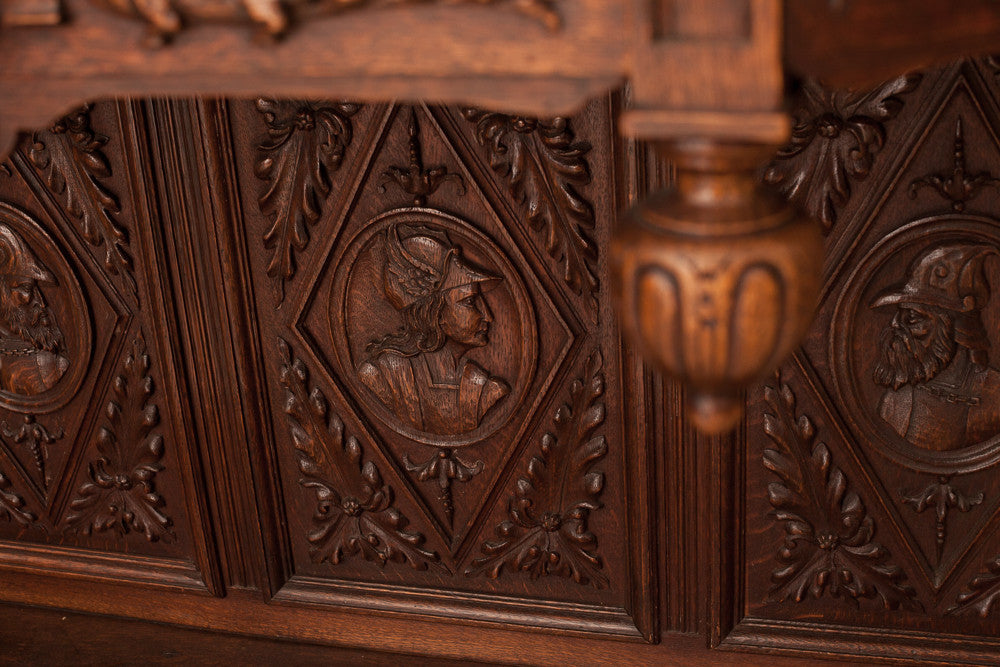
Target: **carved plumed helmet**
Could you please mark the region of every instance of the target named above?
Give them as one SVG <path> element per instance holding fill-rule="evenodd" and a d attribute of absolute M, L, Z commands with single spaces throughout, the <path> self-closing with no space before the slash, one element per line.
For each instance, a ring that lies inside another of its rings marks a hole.
<path fill-rule="evenodd" d="M 482 284 L 484 289 L 494 286 L 501 279 L 476 268 L 464 261 L 457 246 L 453 246 L 445 233 L 424 227 L 410 228 L 402 224 L 395 224 L 387 229 L 384 238 L 384 262 L 382 275 L 384 291 L 389 302 L 399 311 L 436 293 L 441 293 L 454 288 L 477 283 Z"/>
<path fill-rule="evenodd" d="M 0 224 L 0 277 L 7 278 L 28 279 L 43 283 L 54 283 L 51 274 L 39 265 L 37 261 L 20 237 L 11 230 L 8 226 Z"/>
<path fill-rule="evenodd" d="M 872 304 L 873 308 L 897 304 L 913 304 L 933 306 L 959 313 L 968 313 L 981 310 L 986 306 L 990 296 L 990 283 L 986 276 L 985 266 L 987 257 L 1000 256 L 1000 250 L 991 245 L 973 244 L 961 244 L 934 248 L 922 255 L 911 265 L 908 282 L 901 287 L 895 287 L 879 295 Z"/>
<path fill-rule="evenodd" d="M 990 299 L 990 283 L 986 275 L 986 261 L 989 257 L 1000 256 L 1000 251 L 995 246 L 980 244 L 958 244 L 934 248 L 920 256 L 911 266 L 909 281 L 901 287 L 893 288 L 877 297 L 872 304 L 873 308 L 891 305 L 931 306 L 952 313 L 952 335 L 956 343 L 970 350 L 972 362 L 987 366 L 991 344 L 980 313 Z"/>

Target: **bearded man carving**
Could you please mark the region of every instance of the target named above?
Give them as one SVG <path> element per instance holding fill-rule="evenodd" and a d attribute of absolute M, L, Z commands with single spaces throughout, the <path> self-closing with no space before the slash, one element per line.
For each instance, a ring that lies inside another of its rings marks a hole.
<path fill-rule="evenodd" d="M 989 366 L 990 341 L 981 315 L 990 298 L 990 285 L 985 267 L 989 258 L 1000 256 L 1000 251 L 993 246 L 976 244 L 958 244 L 934 248 L 920 255 L 910 268 L 908 282 L 877 296 L 871 308 L 896 307 L 892 321 L 880 336 L 880 358 L 872 377 L 877 384 L 887 387 L 879 406 L 880 417 L 902 437 L 918 447 L 938 451 L 950 451 L 981 442 L 1000 433 L 1000 373 Z"/>
<path fill-rule="evenodd" d="M 35 395 L 51 389 L 65 373 L 70 361 L 62 354 L 64 345 L 63 336 L 41 294 L 40 285 L 55 285 L 54 279 L 39 263 L 18 235 L 5 225 L 0 225 L 0 390 L 25 395 Z"/>

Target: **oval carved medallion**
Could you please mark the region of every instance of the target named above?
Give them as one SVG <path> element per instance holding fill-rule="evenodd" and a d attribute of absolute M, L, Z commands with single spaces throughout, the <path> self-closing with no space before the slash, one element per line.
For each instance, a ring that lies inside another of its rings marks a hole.
<path fill-rule="evenodd" d="M 54 242 L 35 220 L 22 211 L 5 203 L 0 203 L 0 406 L 14 411 L 49 412 L 64 406 L 77 391 L 84 377 L 91 353 L 91 325 L 88 307 L 79 283 L 69 264 Z"/>
<path fill-rule="evenodd" d="M 376 417 L 404 436 L 429 445 L 455 447 L 480 441 L 500 428 L 523 399 L 537 361 L 537 331 L 527 292 L 518 274 L 497 245 L 466 222 L 433 209 L 413 208 L 391 211 L 375 218 L 351 241 L 337 272 L 330 319 L 342 372 Z"/>
<path fill-rule="evenodd" d="M 838 392 L 860 432 L 871 435 L 881 451 L 897 462 L 918 470 L 947 475 L 973 471 L 1000 461 L 1000 295 L 1000 221 L 970 216 L 939 216 L 912 222 L 886 237 L 859 263 L 836 307 L 831 350 Z"/>

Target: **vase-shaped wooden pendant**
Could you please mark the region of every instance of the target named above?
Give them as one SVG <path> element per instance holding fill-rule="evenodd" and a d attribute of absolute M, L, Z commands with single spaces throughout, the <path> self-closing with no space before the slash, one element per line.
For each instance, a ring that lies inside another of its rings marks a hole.
<path fill-rule="evenodd" d="M 810 325 L 820 282 L 822 240 L 818 224 L 796 213 L 785 201 L 759 184 L 755 171 L 773 152 L 773 147 L 705 142 L 664 143 L 657 147 L 677 168 L 674 187 L 653 194 L 627 214 L 613 242 L 612 258 L 619 310 L 625 331 L 645 356 L 688 387 L 688 414 L 698 429 L 715 434 L 735 427 L 742 415 L 741 390 L 769 373 L 791 353 Z"/>

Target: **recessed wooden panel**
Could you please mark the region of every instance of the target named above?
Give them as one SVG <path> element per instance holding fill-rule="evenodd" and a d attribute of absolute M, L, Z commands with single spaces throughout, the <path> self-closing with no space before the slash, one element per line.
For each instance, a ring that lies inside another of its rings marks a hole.
<path fill-rule="evenodd" d="M 988 60 L 900 78 L 866 92 L 833 91 L 807 81 L 792 144 L 771 165 L 766 177 L 819 216 L 828 229 L 827 281 L 816 327 L 795 359 L 751 397 L 747 467 L 745 601 L 748 624 L 736 633 L 745 641 L 770 621 L 816 622 L 904 631 L 915 629 L 992 639 L 997 633 L 995 564 L 1000 487 L 997 477 L 1000 402 L 996 396 L 1000 219 L 997 71 Z"/>
<path fill-rule="evenodd" d="M 250 271 L 245 277 L 254 293 L 272 422 L 275 476 L 291 564 L 280 597 L 332 602 L 364 592 L 373 605 L 374 584 L 408 587 L 380 589 L 385 599 L 413 600 L 451 590 L 457 595 L 452 615 L 461 616 L 493 595 L 515 601 L 528 598 L 617 610 L 625 620 L 630 599 L 629 545 L 624 532 L 628 475 L 644 475 L 624 457 L 639 435 L 623 421 L 619 340 L 606 304 L 603 247 L 613 211 L 609 191 L 598 184 L 612 182 L 610 104 L 598 101 L 573 118 L 539 119 L 452 107 L 259 100 L 228 105 Z"/>
<path fill-rule="evenodd" d="M 134 195 L 125 169 L 130 160 L 119 122 L 122 109 L 112 103 L 82 106 L 50 127 L 28 135 L 0 173 L 0 230 L 3 314 L 0 383 L 0 483 L 3 538 L 36 545 L 32 553 L 12 544 L 2 558 L 12 564 L 25 557 L 44 568 L 87 570 L 91 550 L 128 554 L 119 567 L 136 569 L 139 577 L 156 581 L 158 568 L 168 580 L 168 560 L 186 564 L 192 585 L 207 563 L 198 521 L 191 518 L 199 513 L 187 436 L 177 415 L 177 382 L 159 338 L 164 332 L 153 325 L 163 299 L 155 272 L 135 268 L 156 265 L 145 205 Z M 137 556 L 155 557 L 142 565 L 133 559 Z"/>

